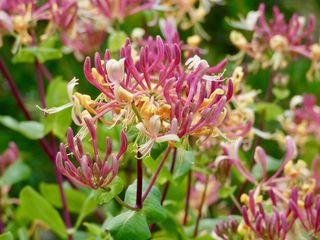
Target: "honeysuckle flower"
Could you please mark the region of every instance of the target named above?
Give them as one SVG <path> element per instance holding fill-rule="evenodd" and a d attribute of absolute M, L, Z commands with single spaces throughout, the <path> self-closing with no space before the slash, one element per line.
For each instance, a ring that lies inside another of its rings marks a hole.
<path fill-rule="evenodd" d="M 257 22 L 260 15 L 260 12 L 258 11 L 249 11 L 246 17 L 240 16 L 240 20 L 238 21 L 233 20 L 229 19 L 227 19 L 229 24 L 233 27 L 236 28 L 240 29 L 245 30 L 251 31 L 255 29 L 254 28 Z"/>
<path fill-rule="evenodd" d="M 202 40 L 200 36 L 196 34 L 188 37 L 186 42 L 183 42 L 180 38 L 179 33 L 177 29 L 177 23 L 175 18 L 169 16 L 168 18 L 164 19 L 160 19 L 159 23 L 160 29 L 166 41 L 167 42 L 172 44 L 174 43 L 178 44 L 182 51 L 184 56 L 188 59 L 188 58 L 192 58 L 196 55 L 200 55 L 206 51 L 204 50 L 199 48 L 199 45 Z M 141 46 L 143 46 L 143 43 L 140 43 Z"/>
<path fill-rule="evenodd" d="M 295 164 L 293 161 L 289 161 L 286 165 L 284 169 L 284 173 L 283 178 L 278 179 L 279 185 L 278 183 L 278 188 L 282 193 L 288 197 L 290 194 L 290 189 L 297 188 L 298 191 L 305 196 L 305 194 L 309 194 L 309 193 L 314 191 L 316 187 L 316 180 L 312 175 L 312 173 L 307 166 L 306 162 L 300 159 Z M 282 181 L 286 183 L 285 184 L 280 182 Z"/>
<path fill-rule="evenodd" d="M 107 19 L 113 20 L 117 20 L 121 22 L 125 19 L 124 18 L 128 16 L 154 7 L 158 1 L 156 0 L 129 0 L 131 1 L 125 0 L 114 1 L 112 0 L 93 0 L 93 2 L 97 7 L 102 14 L 104 14 Z"/>
<path fill-rule="evenodd" d="M 316 239 L 320 237 L 320 196 L 316 195 L 312 192 L 304 196 L 305 197 L 304 202 L 300 205 L 297 199 L 298 198 L 293 198 L 293 197 L 290 199 L 289 206 L 299 219 L 301 224 L 301 225 L 310 237 L 311 238 Z"/>
<path fill-rule="evenodd" d="M 15 162 L 16 162 L 19 156 L 19 151 L 16 144 L 14 142 L 10 142 L 8 147 L 2 154 L 1 152 L 0 159 L 0 176 L 2 176 L 5 171 L 8 167 L 9 166 Z"/>
<path fill-rule="evenodd" d="M 81 1 L 70 0 L 64 1 L 50 0 L 51 19 L 53 24 L 52 30 L 53 32 L 55 27 L 59 31 L 61 40 L 65 46 L 64 47 L 64 51 L 73 52 L 75 56 L 78 60 L 82 60 L 83 56 L 91 53 L 97 50 L 104 40 L 107 30 L 110 25 L 110 21 L 100 12 L 98 7 L 91 0 L 79 0 Z"/>
<path fill-rule="evenodd" d="M 75 124 L 79 126 L 83 125 L 84 123 L 84 119 L 85 117 L 89 118 L 91 117 L 89 113 L 90 112 L 91 112 L 95 113 L 92 107 L 96 105 L 96 101 L 91 100 L 91 97 L 88 95 L 84 95 L 77 92 L 74 93 L 74 89 L 77 84 L 78 86 L 78 79 L 74 78 L 68 83 L 67 87 L 67 91 L 70 102 L 67 103 L 61 106 L 44 109 L 42 108 L 37 105 L 37 109 L 38 108 L 45 113 L 49 114 L 53 114 L 64 110 L 65 109 L 72 107 L 72 118 Z M 87 110 L 83 110 L 84 107 Z"/>
<path fill-rule="evenodd" d="M 172 134 L 170 127 L 175 120 L 177 129 L 174 133 L 180 138 L 187 135 L 195 135 L 193 136 L 216 134 L 215 127 L 221 124 L 226 114 L 225 103 L 232 97 L 232 81 L 228 79 L 226 87 L 220 73 L 226 64 L 225 59 L 215 67 L 210 67 L 208 63 L 196 56 L 187 61 L 187 67 L 181 63 L 181 55 L 180 44 L 165 42 L 158 36 L 156 39 L 149 38 L 145 43 L 146 45 L 140 49 L 140 55 L 136 63 L 133 59 L 130 42 L 128 40 L 120 52 L 120 60 L 111 59 L 109 51 L 106 52 L 103 62 L 99 54 L 95 54 L 95 67 L 91 68 L 90 58 L 85 59 L 84 70 L 87 80 L 104 94 L 104 101 L 96 105 L 94 120 L 100 120 L 111 126 L 121 122 L 126 126 L 141 122 L 146 123 L 154 116 L 158 116 L 161 121 L 161 130 L 158 132 L 162 135 Z M 106 123 L 103 115 L 112 113 L 113 119 L 110 123 Z M 155 135 L 147 133 L 148 136 Z"/>
<path fill-rule="evenodd" d="M 156 142 L 158 143 L 171 141 L 176 142 L 180 140 L 178 136 L 177 135 L 172 133 L 168 133 L 163 135 L 160 134 L 161 126 L 161 121 L 159 116 L 158 115 L 154 115 L 148 120 L 144 120 L 143 124 L 142 122 L 141 122 L 136 125 L 136 127 L 139 131 L 143 135 L 148 138 L 148 141 L 142 145 L 139 146 L 138 149 L 142 157 L 146 156 L 151 150 L 154 143 Z"/>
<path fill-rule="evenodd" d="M 272 176 L 268 177 L 267 170 L 266 165 L 267 167 L 267 156 L 265 152 L 262 148 L 258 146 L 255 150 L 254 158 L 257 164 L 261 167 L 263 177 L 260 183 L 245 166 L 239 156 L 239 149 L 241 145 L 241 141 L 240 139 L 234 142 L 222 144 L 225 150 L 226 150 L 226 154 L 225 159 L 230 159 L 235 167 L 240 173 L 244 177 L 250 182 L 256 186 L 259 192 L 261 188 L 268 189 L 269 186 L 274 184 L 274 183 L 281 174 L 285 168 L 289 161 L 295 158 L 297 153 L 295 144 L 292 138 L 288 136 L 286 139 L 286 148 L 287 152 L 281 165 L 277 170 Z"/>
<path fill-rule="evenodd" d="M 283 115 L 278 118 L 282 126 L 286 133 L 291 135 L 299 147 L 303 150 L 304 145 L 310 140 L 313 139 L 320 140 L 320 133 L 319 129 L 320 123 L 320 107 L 316 103 L 316 97 L 312 95 L 306 94 L 303 96 L 296 96 L 291 99 L 290 104 L 290 110 L 287 110 Z"/>
<path fill-rule="evenodd" d="M 287 239 L 288 234 L 293 227 L 296 221 L 297 217 L 296 213 L 289 207 L 285 208 L 281 208 L 278 204 L 274 196 L 270 196 L 272 203 L 265 201 L 261 198 L 257 201 L 257 198 L 254 196 L 253 191 L 250 191 L 247 201 L 247 204 L 242 207 L 242 212 L 243 220 L 240 224 L 238 228 L 238 233 L 246 239 L 250 240 L 257 239 L 267 239 L 274 240 L 276 239 L 283 240 Z M 273 195 L 272 190 L 270 195 Z M 294 197 L 294 194 L 291 195 Z"/>
<path fill-rule="evenodd" d="M 213 231 L 211 235 L 214 239 L 221 240 L 228 240 L 233 239 L 237 237 L 237 232 L 238 226 L 239 224 L 237 220 L 230 216 L 229 216 L 227 220 L 224 220 L 219 223 L 215 226 L 215 230 Z"/>
<path fill-rule="evenodd" d="M 60 144 L 60 150 L 56 156 L 56 164 L 59 171 L 71 180 L 81 185 L 94 189 L 103 188 L 110 184 L 114 178 L 118 173 L 119 165 L 119 161 L 121 157 L 126 150 L 128 145 L 127 138 L 124 132 L 121 133 L 121 147 L 117 154 L 112 153 L 112 143 L 110 138 L 106 138 L 106 147 L 103 159 L 100 155 L 98 151 L 96 131 L 92 121 L 93 120 L 85 119 L 86 124 L 90 133 L 93 149 L 93 155 L 84 152 L 84 151 L 81 139 L 78 137 L 75 138 L 71 127 L 68 131 L 67 145 L 70 151 L 69 155 L 63 143 Z M 75 164 L 70 160 L 70 156 L 74 157 L 77 164 Z"/>
<path fill-rule="evenodd" d="M 19 50 L 20 46 L 30 46 L 31 44 L 35 44 L 35 40 L 32 36 L 30 32 L 35 31 L 35 27 L 39 21 L 46 20 L 46 21 L 50 19 L 49 7 L 49 3 L 36 4 L 37 2 L 33 0 L 17 1 L 2 1 L 0 8 L 0 37 L 4 28 L 9 33 L 16 38 L 12 51 L 15 53 Z"/>
<path fill-rule="evenodd" d="M 320 77 L 320 44 L 318 43 L 313 43 L 315 44 L 311 45 L 308 56 L 311 61 L 311 65 L 310 68 L 306 74 L 307 80 L 311 81 L 314 79 L 319 79 Z"/>
<path fill-rule="evenodd" d="M 264 68 L 271 66 L 275 70 L 282 69 L 286 67 L 289 59 L 293 59 L 299 56 L 309 57 L 309 49 L 313 42 L 313 39 L 311 34 L 314 30 L 315 21 L 314 16 L 311 16 L 307 24 L 305 18 L 294 14 L 287 23 L 283 15 L 276 6 L 273 9 L 273 18 L 267 21 L 265 17 L 265 8 L 264 4 L 260 4 L 258 11 L 258 20 L 252 29 L 253 33 L 252 41 L 248 41 L 240 32 L 233 31 L 230 36 L 232 43 L 244 53 L 250 56 Z M 242 53 L 238 56 L 244 56 Z"/>
<path fill-rule="evenodd" d="M 239 225 L 238 232 L 247 239 L 255 239 L 259 238 L 266 239 L 279 239 L 283 240 L 288 239 L 302 239 L 306 234 L 312 238 L 316 238 L 319 237 L 320 225 L 319 221 L 320 217 L 320 201 L 319 196 L 315 197 L 314 193 L 312 192 L 307 195 L 303 194 L 303 200 L 299 200 L 299 192 L 295 187 L 291 192 L 288 202 L 286 203 L 277 198 L 271 189 L 269 193 L 269 199 L 264 201 L 263 200 L 258 203 L 255 203 L 255 198 L 251 191 L 248 198 L 248 203 L 242 207 L 243 222 Z M 272 208 L 272 213 L 268 209 Z"/>

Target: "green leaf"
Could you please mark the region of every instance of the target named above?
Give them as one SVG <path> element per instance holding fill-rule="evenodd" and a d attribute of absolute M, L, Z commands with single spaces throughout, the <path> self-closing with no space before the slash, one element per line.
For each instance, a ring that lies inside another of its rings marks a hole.
<path fill-rule="evenodd" d="M 49 114 L 44 120 L 45 132 L 47 133 L 51 131 L 53 132 L 53 134 L 63 140 L 65 140 L 65 136 L 68 128 L 71 124 L 72 120 L 71 112 L 71 108 L 69 108 L 53 114 Z M 55 78 L 50 84 L 47 90 L 46 100 L 47 104 L 47 108 L 56 107 L 62 106 L 70 101 L 67 91 L 67 85 L 68 83 L 60 78 Z"/>
<path fill-rule="evenodd" d="M 152 148 L 150 155 L 152 158 L 152 159 L 156 160 L 166 149 L 168 145 L 168 143 L 167 142 L 163 142 L 161 143 L 155 143 Z"/>
<path fill-rule="evenodd" d="M 0 123 L 9 128 L 20 133 L 26 137 L 30 139 L 35 140 L 43 138 L 45 134 L 44 131 L 44 127 L 41 123 L 34 121 L 25 121 L 19 122 L 13 118 L 9 116 L 0 116 Z"/>
<path fill-rule="evenodd" d="M 16 55 L 12 58 L 12 62 L 15 63 L 33 63 L 35 60 L 35 56 L 32 50 L 28 48 L 21 48 Z"/>
<path fill-rule="evenodd" d="M 77 190 L 73 189 L 64 189 L 67 202 L 68 206 L 68 208 L 70 212 L 79 213 L 86 199 L 86 195 L 83 193 Z M 59 188 L 57 184 L 40 183 L 40 191 L 43 196 L 54 206 L 60 208 L 62 208 L 62 202 L 61 200 Z"/>
<path fill-rule="evenodd" d="M 166 218 L 163 220 L 159 222 L 157 222 L 157 225 L 167 233 L 167 235 L 169 235 L 167 239 L 173 239 L 182 240 L 186 240 L 187 238 L 185 232 L 182 227 L 182 226 L 177 220 L 177 216 L 170 211 L 166 209 Z"/>
<path fill-rule="evenodd" d="M 144 166 L 145 165 L 152 173 L 153 174 L 156 172 L 161 160 L 161 158 L 159 158 L 155 160 L 150 156 L 148 156 L 143 159 Z M 157 178 L 157 182 L 161 184 L 163 184 L 168 181 L 172 181 L 172 177 L 168 169 L 169 168 L 163 167 L 162 168 Z"/>
<path fill-rule="evenodd" d="M 282 100 L 287 98 L 290 94 L 290 90 L 286 89 L 273 88 L 272 91 L 273 95 L 275 96 L 277 100 Z"/>
<path fill-rule="evenodd" d="M 120 177 L 116 176 L 108 186 L 108 190 L 110 191 L 107 191 L 103 189 L 99 189 L 95 191 L 95 197 L 94 195 L 95 201 L 99 204 L 104 204 L 110 202 L 113 198 L 121 193 L 124 185 L 122 180 Z"/>
<path fill-rule="evenodd" d="M 149 224 L 154 223 L 161 220 L 165 218 L 166 214 L 164 209 L 161 205 L 160 201 L 161 199 L 161 195 L 159 190 L 157 187 L 153 186 L 147 197 L 143 203 L 143 206 L 142 210 L 145 214 L 147 218 Z M 137 182 L 135 181 L 134 183 L 129 186 L 126 192 L 125 197 L 125 202 L 129 204 L 130 205 L 135 205 L 136 201 L 136 194 Z M 146 190 L 148 185 L 146 181 L 143 181 L 143 186 L 142 188 L 144 193 Z"/>
<path fill-rule="evenodd" d="M 35 55 L 40 62 L 43 63 L 49 60 L 61 59 L 60 58 L 62 57 L 62 53 L 60 49 L 54 48 L 53 48 L 40 47 L 35 50 Z"/>
<path fill-rule="evenodd" d="M 31 220 L 40 220 L 48 226 L 51 230 L 57 234 L 62 238 L 67 238 L 67 234 L 65 225 L 59 214 L 57 210 L 53 208 L 51 204 L 42 196 L 33 189 L 27 185 L 20 193 L 20 208 L 23 213 L 25 217 Z"/>
<path fill-rule="evenodd" d="M 33 63 L 36 59 L 40 61 L 42 63 L 46 61 L 51 60 L 58 59 L 62 57 L 62 53 L 60 49 L 42 46 L 38 47 L 29 47 L 21 48 L 17 54 L 12 58 L 13 63 Z"/>
<path fill-rule="evenodd" d="M 28 165 L 27 165 L 21 161 L 17 161 L 12 165 L 9 166 L 6 170 L 3 175 L 0 179 L 0 186 L 9 185 L 11 186 L 12 185 L 26 179 L 30 176 L 31 172 L 31 171 Z"/>
<path fill-rule="evenodd" d="M 116 52 L 120 50 L 123 46 L 124 45 L 127 38 L 127 34 L 121 31 L 116 31 L 112 33 L 111 34 L 108 39 L 108 47 L 111 52 Z"/>
<path fill-rule="evenodd" d="M 79 214 L 74 228 L 77 229 L 80 225 L 84 218 L 89 215 L 89 214 L 93 212 L 93 211 L 97 206 L 97 202 L 95 201 L 94 192 L 93 190 L 88 196 L 83 204 L 81 208 L 81 210 Z"/>
<path fill-rule="evenodd" d="M 0 235 L 0 240 L 14 240 L 14 238 L 11 232 L 7 232 Z"/>
<path fill-rule="evenodd" d="M 260 113 L 264 113 L 265 115 L 265 119 L 268 120 L 276 120 L 277 117 L 283 113 L 283 109 L 278 105 L 274 103 L 261 102 L 261 103 L 256 104 L 256 112 Z"/>
<path fill-rule="evenodd" d="M 173 174 L 173 179 L 177 179 L 183 176 L 188 173 L 194 163 L 195 159 L 194 152 L 192 151 L 187 151 L 181 148 L 178 148 L 177 151 L 177 161 L 175 166 L 175 170 Z"/>
<path fill-rule="evenodd" d="M 82 224 L 87 228 L 88 232 L 94 235 L 94 236 L 101 237 L 104 233 L 100 227 L 96 224 L 86 222 Z"/>
<path fill-rule="evenodd" d="M 218 194 L 220 198 L 225 199 L 223 198 L 228 198 L 229 196 L 233 195 L 234 191 L 236 190 L 236 186 L 224 186 L 220 188 Z"/>
<path fill-rule="evenodd" d="M 116 176 L 108 186 L 108 191 L 101 189 L 96 190 L 95 193 L 95 201 L 99 204 L 103 204 L 107 203 L 119 194 L 120 194 L 123 189 L 124 185 L 122 180 L 120 177 Z"/>
<path fill-rule="evenodd" d="M 131 239 L 144 240 L 148 239 L 152 236 L 151 235 L 147 221 L 145 215 L 140 211 L 126 211 L 117 216 L 110 220 L 110 222 L 107 227 L 107 230 L 109 230 L 112 236 L 115 240 L 127 240 Z"/>

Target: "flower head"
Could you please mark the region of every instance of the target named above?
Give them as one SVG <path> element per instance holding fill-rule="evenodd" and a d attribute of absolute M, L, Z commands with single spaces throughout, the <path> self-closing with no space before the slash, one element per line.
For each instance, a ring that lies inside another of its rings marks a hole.
<path fill-rule="evenodd" d="M 112 143 L 110 139 L 106 137 L 106 147 L 104 156 L 102 159 L 98 151 L 96 131 L 92 121 L 88 119 L 85 119 L 86 124 L 90 133 L 93 149 L 93 155 L 84 152 L 83 146 L 80 138 L 78 137 L 74 138 L 73 130 L 70 127 L 68 131 L 68 147 L 70 151 L 69 155 L 63 143 L 60 146 L 60 150 L 56 157 L 56 164 L 60 172 L 71 180 L 77 183 L 94 189 L 106 187 L 114 178 L 117 175 L 119 167 L 119 160 L 127 148 L 127 138 L 124 132 L 121 133 L 121 148 L 117 154 L 112 153 Z M 76 161 L 76 165 L 70 160 L 69 156 L 73 156 Z"/>
<path fill-rule="evenodd" d="M 272 67 L 274 70 L 286 68 L 289 59 L 293 59 L 298 56 L 309 57 L 309 49 L 313 42 L 313 39 L 311 33 L 314 31 L 315 21 L 314 15 L 310 17 L 308 23 L 307 23 L 305 18 L 296 14 L 293 15 L 287 23 L 285 20 L 284 14 L 275 6 L 273 9 L 273 18 L 267 21 L 265 15 L 265 5 L 261 3 L 258 10 L 254 15 L 252 14 L 249 16 L 251 20 L 247 20 L 250 26 L 245 29 L 253 32 L 253 36 L 250 42 L 241 34 L 243 33 L 233 31 L 230 36 L 232 43 L 244 53 L 252 57 L 257 62 L 261 64 L 263 68 Z M 239 24 L 232 23 L 234 26 L 239 27 Z"/>
<path fill-rule="evenodd" d="M 282 126 L 286 133 L 291 135 L 294 139 L 298 146 L 303 149 L 304 145 L 313 138 L 319 141 L 320 137 L 320 133 L 319 129 L 320 123 L 320 107 L 316 103 L 316 97 L 312 95 L 306 94 L 303 96 L 296 96 L 291 99 L 290 106 L 290 110 L 286 111 L 279 119 Z"/>
<path fill-rule="evenodd" d="M 226 63 L 225 59 L 216 66 L 210 67 L 208 63 L 197 56 L 187 59 L 185 66 L 181 62 L 181 50 L 180 45 L 163 41 L 159 36 L 155 39 L 149 38 L 145 46 L 140 48 L 140 55 L 134 60 L 130 41 L 127 42 L 120 52 L 120 60 L 112 59 L 108 50 L 102 60 L 99 54 L 95 54 L 95 67 L 91 67 L 90 57 L 85 60 L 84 70 L 87 80 L 103 94 L 104 98 L 102 102 L 97 103 L 95 107 L 89 112 L 94 114 L 93 120 L 100 120 L 110 126 L 121 123 L 125 126 L 135 125 L 143 136 L 149 138 L 148 143 L 144 146 L 149 151 L 152 146 L 153 142 L 168 141 L 175 141 L 189 135 L 198 136 L 216 134 L 215 128 L 221 124 L 227 112 L 225 105 L 230 99 L 233 92 L 233 82 L 228 79 L 226 87 L 222 71 Z M 113 119 L 108 123 L 104 117 L 108 113 Z"/>

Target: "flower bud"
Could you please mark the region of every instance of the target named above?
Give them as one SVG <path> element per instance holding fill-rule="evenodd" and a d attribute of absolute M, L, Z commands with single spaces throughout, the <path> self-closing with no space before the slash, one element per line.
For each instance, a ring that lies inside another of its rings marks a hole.
<path fill-rule="evenodd" d="M 125 74 L 124 67 L 124 63 L 125 59 L 123 58 L 118 61 L 114 59 L 110 59 L 106 64 L 106 69 L 108 77 L 111 81 L 112 82 L 121 82 L 124 78 Z"/>

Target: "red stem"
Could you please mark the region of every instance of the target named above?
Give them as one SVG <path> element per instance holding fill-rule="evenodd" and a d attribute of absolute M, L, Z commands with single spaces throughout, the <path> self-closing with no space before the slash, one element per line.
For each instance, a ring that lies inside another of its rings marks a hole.
<path fill-rule="evenodd" d="M 188 174 L 188 176 L 187 191 L 186 198 L 184 214 L 183 225 L 185 226 L 187 223 L 188 218 L 189 206 L 191 191 L 192 172 L 191 169 Z"/>
<path fill-rule="evenodd" d="M 209 180 L 209 176 L 206 176 L 205 185 L 205 186 L 202 196 L 200 204 L 198 211 L 198 214 L 195 227 L 193 237 L 197 237 L 199 228 L 199 224 L 202 216 L 202 210 L 205 200 L 207 188 Z"/>
<path fill-rule="evenodd" d="M 30 114 L 25 106 L 20 93 L 15 84 L 11 76 L 4 63 L 2 59 L 0 57 L 0 71 L 1 71 L 11 90 L 11 91 L 15 98 L 19 107 L 27 120 L 31 120 L 32 119 L 31 114 Z"/>
<path fill-rule="evenodd" d="M 143 202 L 146 199 L 154 184 L 167 158 L 171 150 L 171 147 L 168 146 L 160 163 L 156 171 L 152 177 L 150 181 L 146 191 L 145 191 L 143 195 L 142 200 Z"/>
<path fill-rule="evenodd" d="M 143 179 L 143 170 L 142 163 L 141 154 L 138 150 L 137 155 L 137 183 L 136 200 L 136 207 L 139 209 L 141 209 L 143 204 L 142 197 Z"/>
<path fill-rule="evenodd" d="M 65 222 L 67 228 L 70 229 L 72 228 L 72 225 L 67 203 L 65 193 L 63 187 L 63 178 L 61 174 L 58 170 L 56 164 L 53 165 L 55 165 L 55 169 L 56 179 L 58 184 L 60 195 L 61 200 L 63 209 L 63 214 Z M 55 138 L 53 134 L 51 133 L 49 133 L 50 137 L 50 140 L 53 152 L 54 152 L 54 157 L 57 151 L 56 148 Z M 69 240 L 72 240 L 74 236 L 70 235 L 68 237 Z M 54 162 L 55 164 L 55 161 Z"/>
<path fill-rule="evenodd" d="M 171 164 L 170 171 L 171 175 L 173 174 L 176 161 L 177 152 L 177 148 L 175 147 L 173 150 L 172 162 Z M 162 205 L 166 197 L 170 184 L 170 183 L 168 180 L 164 187 L 162 196 L 161 201 L 161 203 Z"/>
<path fill-rule="evenodd" d="M 50 72 L 48 70 L 45 65 L 40 63 L 40 68 L 43 74 L 50 83 L 52 80 L 52 76 Z"/>

